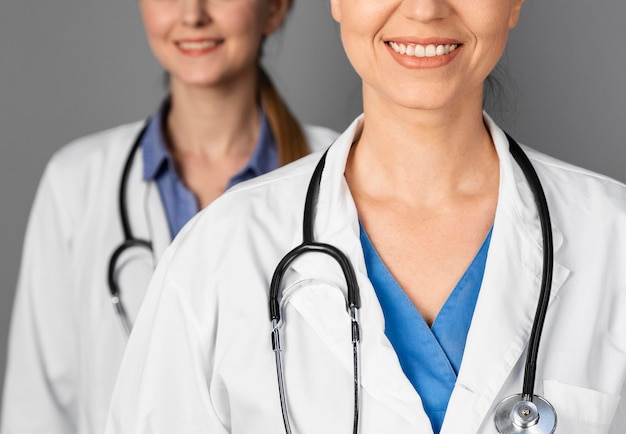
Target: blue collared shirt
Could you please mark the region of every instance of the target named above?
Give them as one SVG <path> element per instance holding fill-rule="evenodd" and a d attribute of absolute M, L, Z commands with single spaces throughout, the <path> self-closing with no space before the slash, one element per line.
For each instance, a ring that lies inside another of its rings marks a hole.
<path fill-rule="evenodd" d="M 182 181 L 177 172 L 171 155 L 167 147 L 164 135 L 164 120 L 170 105 L 166 101 L 157 112 L 150 118 L 144 135 L 141 142 L 143 153 L 143 180 L 156 182 L 165 211 L 171 236 L 173 239 L 180 230 L 199 210 L 199 205 L 194 195 Z M 278 154 L 273 135 L 262 110 L 260 110 L 260 135 L 253 154 L 245 167 L 229 180 L 228 188 L 237 184 L 278 168 Z"/>
<path fill-rule="evenodd" d="M 385 333 L 397 354 L 403 371 L 421 397 L 424 409 L 430 419 L 435 434 L 440 432 L 450 397 L 454 388 L 461 363 L 468 333 L 483 278 L 491 235 L 490 231 L 479 251 L 439 312 L 432 326 L 428 326 L 419 312 L 384 264 L 361 226 L 360 235 L 368 276 L 372 283 L 382 308 L 385 321 Z"/>

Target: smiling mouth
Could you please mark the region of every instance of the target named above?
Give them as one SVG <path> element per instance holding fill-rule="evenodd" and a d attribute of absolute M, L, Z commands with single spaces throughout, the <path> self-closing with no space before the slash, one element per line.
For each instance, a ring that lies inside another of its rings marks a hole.
<path fill-rule="evenodd" d="M 411 44 L 404 44 L 391 41 L 386 43 L 396 52 L 402 55 L 421 58 L 426 57 L 434 57 L 448 55 L 457 49 L 461 44 L 431 44 L 427 45 Z"/>
<path fill-rule="evenodd" d="M 193 51 L 202 50 L 214 47 L 218 45 L 223 41 L 219 40 L 200 40 L 198 41 L 180 41 L 176 42 L 176 45 L 183 50 Z"/>

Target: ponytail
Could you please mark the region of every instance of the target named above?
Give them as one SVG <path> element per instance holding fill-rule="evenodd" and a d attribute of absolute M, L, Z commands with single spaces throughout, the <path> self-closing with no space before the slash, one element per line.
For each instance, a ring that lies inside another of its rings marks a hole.
<path fill-rule="evenodd" d="M 276 144 L 278 153 L 279 165 L 282 166 L 306 155 L 310 152 L 302 128 L 289 109 L 279 94 L 268 75 L 261 66 L 259 69 L 259 96 L 260 104 L 264 112 Z"/>

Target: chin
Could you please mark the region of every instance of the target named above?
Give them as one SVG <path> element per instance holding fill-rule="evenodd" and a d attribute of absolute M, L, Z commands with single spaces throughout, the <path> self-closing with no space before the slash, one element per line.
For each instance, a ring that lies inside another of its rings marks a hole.
<path fill-rule="evenodd" d="M 218 84 L 219 80 L 214 77 L 201 74 L 177 74 L 170 77 L 174 77 L 178 84 L 184 87 L 197 88 L 207 88 L 212 87 Z"/>
<path fill-rule="evenodd" d="M 397 104 L 408 109 L 423 110 L 439 110 L 444 109 L 452 104 L 452 99 L 446 97 L 440 93 L 437 94 L 421 93 L 416 94 L 406 93 L 395 99 L 396 104 Z"/>
<path fill-rule="evenodd" d="M 481 107 L 482 95 L 481 93 L 466 92 L 461 89 L 444 86 L 444 87 L 437 86 L 417 89 L 410 91 L 398 92 L 394 92 L 395 94 L 392 98 L 396 104 L 406 108 L 418 110 L 430 110 L 434 111 L 441 110 L 455 110 L 462 106 L 467 107 L 473 106 L 475 101 L 478 101 Z"/>

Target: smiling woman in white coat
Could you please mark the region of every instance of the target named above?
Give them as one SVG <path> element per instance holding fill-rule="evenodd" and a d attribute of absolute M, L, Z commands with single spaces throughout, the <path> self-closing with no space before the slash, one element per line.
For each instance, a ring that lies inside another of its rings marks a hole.
<path fill-rule="evenodd" d="M 225 433 L 482 433 L 519 433 L 616 434 L 626 432 L 626 204 L 626 186 L 606 177 L 565 163 L 514 142 L 482 109 L 485 82 L 504 50 L 509 31 L 517 24 L 523 0 L 330 0 L 333 16 L 339 24 L 346 53 L 362 79 L 364 112 L 323 155 L 317 153 L 233 189 L 193 219 L 167 251 L 154 276 L 120 370 L 106 434 Z M 347 261 L 334 261 L 341 251 Z"/>
<path fill-rule="evenodd" d="M 0 433 L 5 434 L 102 434 L 111 394 L 126 342 L 150 278 L 163 251 L 187 220 L 231 186 L 266 172 L 315 150 L 327 147 L 337 135 L 323 127 L 300 127 L 258 63 L 264 39 L 280 28 L 292 3 L 288 0 L 138 0 L 150 48 L 169 76 L 169 96 L 147 122 L 133 123 L 77 140 L 57 153 L 49 163 L 41 181 L 29 220 L 12 320 Z M 113 258 L 115 250 L 124 243 L 132 246 Z"/>

